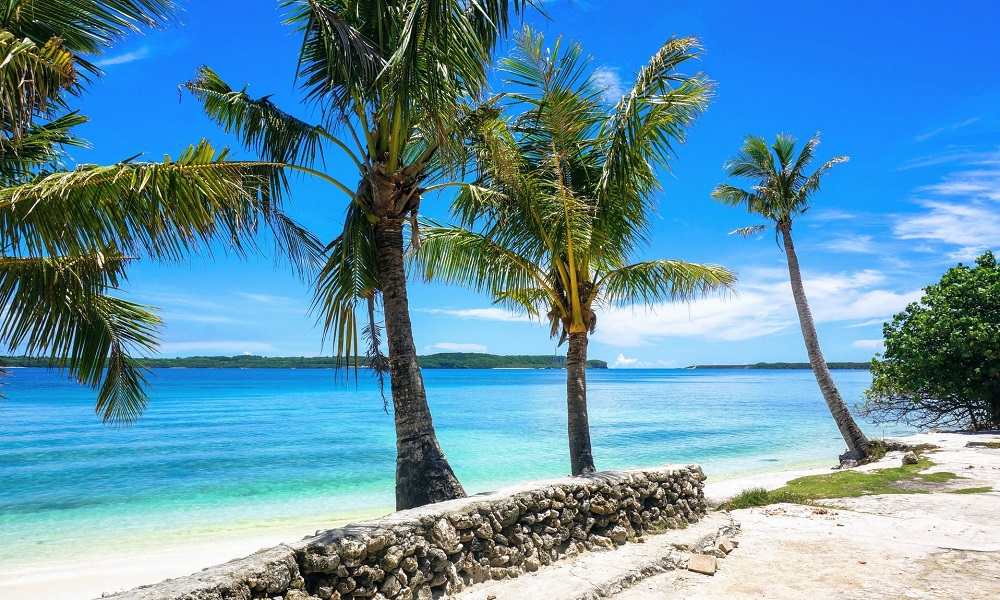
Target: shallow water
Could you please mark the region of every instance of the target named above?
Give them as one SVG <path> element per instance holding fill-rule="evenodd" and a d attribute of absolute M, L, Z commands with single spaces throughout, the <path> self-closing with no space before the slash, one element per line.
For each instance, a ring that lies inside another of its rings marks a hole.
<path fill-rule="evenodd" d="M 155 394 L 145 415 L 130 429 L 102 427 L 93 412 L 93 392 L 42 369 L 14 369 L 4 390 L 9 399 L 0 403 L 0 566 L 43 561 L 52 548 L 93 547 L 108 543 L 156 544 L 222 532 L 300 522 L 317 523 L 389 511 L 393 505 L 394 448 L 393 425 L 373 382 L 364 377 L 346 387 L 330 370 L 163 369 L 155 371 Z M 595 460 L 599 469 L 697 462 L 712 476 L 831 463 L 844 448 L 810 371 L 680 370 L 601 370 L 588 372 L 589 406 Z M 427 370 L 424 374 L 438 437 L 465 490 L 474 493 L 521 481 L 566 474 L 568 467 L 565 433 L 565 371 L 540 370 Z M 866 371 L 838 371 L 833 374 L 847 403 L 853 404 L 871 381 Z M 883 431 L 867 428 L 870 435 L 906 433 L 905 429 Z"/>

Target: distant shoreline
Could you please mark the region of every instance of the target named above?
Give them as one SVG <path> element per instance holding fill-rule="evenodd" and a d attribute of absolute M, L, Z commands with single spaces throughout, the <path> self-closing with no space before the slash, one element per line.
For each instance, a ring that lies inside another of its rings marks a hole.
<path fill-rule="evenodd" d="M 685 368 L 690 369 L 739 369 L 780 370 L 812 369 L 809 363 L 762 363 L 735 365 L 694 365 Z M 828 362 L 828 367 L 833 370 L 869 370 L 870 363 L 866 362 Z"/>
<path fill-rule="evenodd" d="M 233 356 L 203 356 L 168 358 L 140 358 L 141 363 L 148 368 L 236 368 L 240 369 L 263 368 L 290 369 L 331 369 L 337 367 L 334 357 L 267 357 L 255 355 L 237 355 Z M 438 353 L 418 356 L 419 367 L 427 369 L 565 369 L 565 355 L 497 355 L 481 353 Z M 22 357 L 0 357 L 0 363 L 7 368 L 52 366 L 47 358 Z M 587 360 L 587 369 L 608 369 L 607 362 L 600 360 Z M 367 367 L 367 361 L 363 356 L 356 360 L 346 361 L 341 365 L 351 368 L 356 364 L 360 367 Z"/>

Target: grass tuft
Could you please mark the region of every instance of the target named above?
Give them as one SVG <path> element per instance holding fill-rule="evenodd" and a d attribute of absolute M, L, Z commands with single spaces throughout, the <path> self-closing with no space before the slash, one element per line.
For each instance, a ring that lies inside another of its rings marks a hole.
<path fill-rule="evenodd" d="M 993 491 L 993 487 L 972 487 L 970 488 L 964 488 L 950 491 L 950 493 L 957 494 L 973 494 L 988 493 Z"/>
<path fill-rule="evenodd" d="M 916 449 L 919 459 L 915 464 L 864 472 L 852 470 L 843 470 L 835 473 L 803 477 L 792 480 L 784 487 L 769 491 L 760 487 L 745 490 L 731 499 L 719 508 L 733 510 L 785 502 L 790 503 L 807 504 L 820 499 L 853 497 L 882 494 L 928 493 L 927 484 L 943 483 L 961 477 L 951 472 L 921 473 L 935 464 L 919 453 L 935 450 L 934 446 L 925 445 Z M 982 493 L 980 491 L 963 491 L 960 493 Z M 967 488 L 973 490 L 980 488 Z"/>
<path fill-rule="evenodd" d="M 888 450 L 887 446 L 883 440 L 875 439 L 870 441 L 869 448 L 869 456 L 866 462 L 873 462 L 883 459 Z"/>
<path fill-rule="evenodd" d="M 762 487 L 757 487 L 744 490 L 719 507 L 725 510 L 736 510 L 746 508 L 765 506 L 770 504 L 781 503 L 805 503 L 805 499 L 796 494 L 787 491 L 783 488 L 776 490 L 770 491 Z"/>

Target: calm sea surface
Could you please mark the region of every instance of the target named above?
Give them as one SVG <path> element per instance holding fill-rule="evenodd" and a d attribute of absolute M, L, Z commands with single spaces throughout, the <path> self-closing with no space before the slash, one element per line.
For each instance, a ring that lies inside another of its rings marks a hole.
<path fill-rule="evenodd" d="M 130 429 L 103 427 L 93 412 L 93 392 L 43 369 L 14 369 L 3 390 L 9 399 L 0 402 L 0 565 L 28 562 L 45 556 L 54 547 L 91 547 L 113 540 L 175 537 L 298 519 L 326 520 L 389 511 L 393 505 L 394 447 L 393 424 L 373 383 L 362 376 L 357 388 L 337 383 L 331 370 L 156 369 L 155 394 L 145 415 Z M 672 370 L 601 370 L 588 372 L 590 416 L 595 460 L 600 470 L 697 461 L 712 476 L 831 463 L 844 447 L 810 371 Z M 568 473 L 564 371 L 522 370 L 429 370 L 424 373 L 438 437 L 456 473 L 471 494 L 507 484 Z M 834 376 L 848 405 L 858 401 L 871 379 L 866 371 L 835 371 Z M 907 433 L 867 427 L 869 435 Z"/>

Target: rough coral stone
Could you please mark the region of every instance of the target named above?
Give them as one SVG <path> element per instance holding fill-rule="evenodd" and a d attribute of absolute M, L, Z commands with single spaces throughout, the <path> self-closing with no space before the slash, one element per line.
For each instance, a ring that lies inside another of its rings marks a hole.
<path fill-rule="evenodd" d="M 441 518 L 436 522 L 431 531 L 431 535 L 434 541 L 447 553 L 454 553 L 461 549 L 461 546 L 456 529 L 447 519 Z"/>

